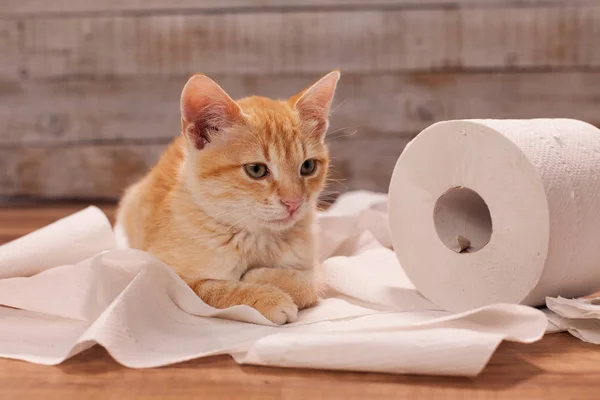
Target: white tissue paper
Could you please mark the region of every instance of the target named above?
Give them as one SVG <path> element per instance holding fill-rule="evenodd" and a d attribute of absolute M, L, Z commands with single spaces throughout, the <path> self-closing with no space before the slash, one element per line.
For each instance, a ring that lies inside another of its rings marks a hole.
<path fill-rule="evenodd" d="M 506 340 L 529 343 L 540 339 L 547 326 L 546 316 L 538 310 L 520 305 L 498 304 L 456 314 L 443 311 L 420 295 L 408 280 L 389 245 L 391 241 L 386 222 L 386 195 L 358 192 L 342 196 L 336 204 L 319 218 L 322 262 L 329 288 L 325 299 L 316 307 L 302 311 L 298 322 L 279 327 L 272 324 L 252 308 L 242 305 L 219 311 L 203 303 L 171 269 L 149 254 L 134 249 L 117 249 L 113 233 L 105 216 L 96 208 L 89 208 L 32 234 L 0 247 L 0 272 L 9 277 L 0 281 L 0 356 L 44 364 L 57 364 L 96 344 L 103 345 L 120 364 L 136 368 L 156 367 L 210 355 L 231 354 L 238 363 L 274 366 L 422 374 L 460 375 L 473 376 L 481 371 L 500 342 Z"/>
<path fill-rule="evenodd" d="M 594 344 L 600 344 L 600 297 L 593 298 L 566 299 L 559 296 L 556 298 L 547 298 L 546 302 L 548 309 L 546 313 L 549 322 L 559 330 L 565 330 L 582 340 Z"/>

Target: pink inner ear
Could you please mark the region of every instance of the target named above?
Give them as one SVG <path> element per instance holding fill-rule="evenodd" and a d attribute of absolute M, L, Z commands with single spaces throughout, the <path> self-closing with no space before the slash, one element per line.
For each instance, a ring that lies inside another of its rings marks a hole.
<path fill-rule="evenodd" d="M 183 90 L 181 98 L 181 113 L 182 117 L 183 131 L 198 149 L 202 149 L 210 140 L 212 135 L 226 127 L 231 125 L 241 118 L 241 111 L 238 105 L 211 79 L 202 75 L 196 75 L 189 80 Z"/>
<path fill-rule="evenodd" d="M 327 113 L 323 113 L 322 109 L 319 109 L 306 104 L 305 106 L 298 104 L 297 109 L 300 115 L 301 119 L 310 125 L 312 130 L 320 135 L 324 134 L 327 127 L 328 116 Z"/>
<path fill-rule="evenodd" d="M 315 129 L 321 132 L 326 128 L 330 109 L 339 76 L 340 76 L 338 71 L 328 74 L 304 92 L 300 96 L 294 105 L 303 120 L 317 125 Z"/>

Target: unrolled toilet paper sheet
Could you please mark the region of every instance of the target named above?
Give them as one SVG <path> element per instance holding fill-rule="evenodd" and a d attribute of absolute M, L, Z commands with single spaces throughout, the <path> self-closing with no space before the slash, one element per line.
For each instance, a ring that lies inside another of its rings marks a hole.
<path fill-rule="evenodd" d="M 13 242 L 0 247 L 0 331 L 0 356 L 44 364 L 57 364 L 96 344 L 103 345 L 120 364 L 136 368 L 156 367 L 196 358 L 230 353 L 238 363 L 274 366 L 422 374 L 460 375 L 473 376 L 481 371 L 500 342 L 506 340 L 529 343 L 541 338 L 548 326 L 545 314 L 531 307 L 506 304 L 497 304 L 455 314 L 440 309 L 419 294 L 407 278 L 390 246 L 385 195 L 356 191 L 346 195 L 319 217 L 320 255 L 328 286 L 326 296 L 318 306 L 301 312 L 298 322 L 279 327 L 272 324 L 254 309 L 243 305 L 221 310 L 208 306 L 167 266 L 149 254 L 136 250 L 119 248 L 109 222 L 99 209 L 91 207 Z"/>
<path fill-rule="evenodd" d="M 600 344 L 600 297 L 590 298 L 568 299 L 559 297 L 555 298 L 547 298 L 546 302 L 548 307 L 546 314 L 550 324 L 554 326 L 559 330 L 567 331 L 576 337 L 586 342 L 594 344 Z"/>

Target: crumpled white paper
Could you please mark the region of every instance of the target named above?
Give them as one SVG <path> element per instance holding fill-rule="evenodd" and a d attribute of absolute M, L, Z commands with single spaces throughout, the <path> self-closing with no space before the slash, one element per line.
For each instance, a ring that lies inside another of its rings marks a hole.
<path fill-rule="evenodd" d="M 405 275 L 390 247 L 385 195 L 357 192 L 345 195 L 319 218 L 320 255 L 328 285 L 326 297 L 318 306 L 302 311 L 297 322 L 280 327 L 275 326 L 254 309 L 243 305 L 221 310 L 208 306 L 167 266 L 149 254 L 134 249 L 119 249 L 108 221 L 98 208 L 91 207 L 0 248 L 0 316 L 0 356 L 44 364 L 57 364 L 96 344 L 102 345 L 122 365 L 137 368 L 155 367 L 218 354 L 231 354 L 238 363 L 259 365 L 400 373 L 474 376 L 482 370 L 500 342 L 506 340 L 528 343 L 541 339 L 548 325 L 544 312 L 526 306 L 498 304 L 456 314 L 441 310 L 418 293 Z"/>
<path fill-rule="evenodd" d="M 600 297 L 592 298 L 568 299 L 559 297 L 555 298 L 547 298 L 546 302 L 548 309 L 546 313 L 549 322 L 556 326 L 558 330 L 566 330 L 574 336 L 586 342 L 596 344 L 600 344 Z"/>

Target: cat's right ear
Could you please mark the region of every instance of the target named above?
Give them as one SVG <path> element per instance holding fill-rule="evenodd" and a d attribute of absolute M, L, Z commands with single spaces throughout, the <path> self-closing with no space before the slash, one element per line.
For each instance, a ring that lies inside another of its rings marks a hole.
<path fill-rule="evenodd" d="M 181 104 L 182 132 L 197 149 L 201 149 L 211 141 L 211 136 L 243 120 L 243 112 L 237 103 L 215 82 L 210 78 L 204 75 L 199 74 L 191 77 L 184 87 L 181 96 Z"/>

